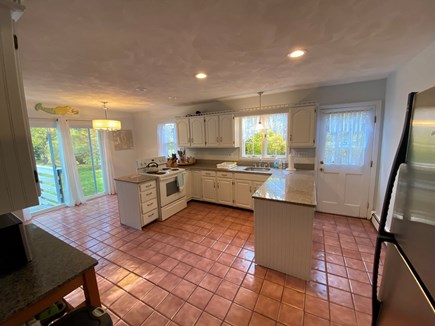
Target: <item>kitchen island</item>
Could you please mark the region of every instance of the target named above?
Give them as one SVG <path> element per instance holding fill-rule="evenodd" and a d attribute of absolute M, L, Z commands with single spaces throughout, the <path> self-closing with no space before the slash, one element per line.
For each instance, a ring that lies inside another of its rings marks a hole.
<path fill-rule="evenodd" d="M 258 264 L 302 279 L 309 280 L 311 267 L 312 234 L 314 213 L 316 204 L 316 198 L 314 176 L 291 171 L 287 173 L 283 172 L 275 173 L 253 194 L 254 202 L 255 261 Z"/>

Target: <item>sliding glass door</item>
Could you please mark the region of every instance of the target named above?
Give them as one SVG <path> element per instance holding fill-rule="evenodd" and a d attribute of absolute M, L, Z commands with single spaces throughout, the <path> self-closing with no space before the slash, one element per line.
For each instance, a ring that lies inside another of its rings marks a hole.
<path fill-rule="evenodd" d="M 70 128 L 70 132 L 72 138 L 74 155 L 78 170 L 81 185 L 84 195 L 87 197 L 103 193 L 105 191 L 103 182 L 100 151 L 99 138 L 96 130 L 89 128 Z"/>
<path fill-rule="evenodd" d="M 35 158 L 41 189 L 41 194 L 39 198 L 39 205 L 30 208 L 31 212 L 35 212 L 58 206 L 64 203 L 62 177 L 62 168 L 60 158 L 59 145 L 56 128 L 32 127 L 31 130 L 31 135 Z"/>

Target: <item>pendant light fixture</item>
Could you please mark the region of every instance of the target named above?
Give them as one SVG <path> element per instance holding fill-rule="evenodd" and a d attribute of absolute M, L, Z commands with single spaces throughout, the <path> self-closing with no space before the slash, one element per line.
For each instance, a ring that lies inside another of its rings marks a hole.
<path fill-rule="evenodd" d="M 93 129 L 111 131 L 120 130 L 121 128 L 121 122 L 118 120 L 109 120 L 107 117 L 107 112 L 108 108 L 106 107 L 107 101 L 102 101 L 104 110 L 105 110 L 105 119 L 100 119 L 92 120 L 92 125 Z"/>
<path fill-rule="evenodd" d="M 265 129 L 263 124 L 262 123 L 261 119 L 261 115 L 259 116 L 259 120 L 256 126 L 256 130 L 261 131 L 259 130 L 263 130 Z M 261 91 L 257 93 L 259 96 L 259 106 L 260 114 L 261 114 L 261 97 L 264 92 L 262 91 Z"/>

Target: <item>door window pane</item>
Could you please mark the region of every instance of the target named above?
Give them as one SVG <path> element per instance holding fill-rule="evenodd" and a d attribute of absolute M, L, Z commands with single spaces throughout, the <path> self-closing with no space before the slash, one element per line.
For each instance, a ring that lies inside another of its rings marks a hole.
<path fill-rule="evenodd" d="M 85 196 L 90 196 L 104 192 L 104 189 L 102 173 L 100 149 L 98 136 L 96 130 L 88 128 L 70 128 L 70 132 L 72 137 L 73 147 L 74 154 L 77 166 L 82 189 Z"/>
<path fill-rule="evenodd" d="M 365 159 L 365 152 L 372 129 L 372 124 L 369 111 L 352 111 L 350 112 L 338 112 L 326 113 L 325 118 L 324 131 L 325 135 L 324 154 L 324 160 L 325 164 L 330 164 L 354 166 L 363 166 Z"/>
<path fill-rule="evenodd" d="M 38 206 L 31 207 L 31 212 L 34 212 L 57 206 L 64 202 L 63 194 L 62 175 L 62 170 L 59 152 L 59 146 L 56 128 L 31 128 L 31 135 L 38 175 L 40 181 L 41 193 Z"/>

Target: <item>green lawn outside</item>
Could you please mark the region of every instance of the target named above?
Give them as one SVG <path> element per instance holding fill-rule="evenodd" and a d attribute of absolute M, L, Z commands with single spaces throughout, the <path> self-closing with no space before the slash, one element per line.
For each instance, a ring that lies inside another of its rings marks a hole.
<path fill-rule="evenodd" d="M 90 165 L 79 164 L 78 167 L 79 176 L 82 188 L 85 196 L 88 196 L 104 192 L 104 186 L 103 181 L 102 172 L 101 168 L 96 171 L 97 191 L 95 189 L 93 175 L 92 170 L 92 166 Z"/>

